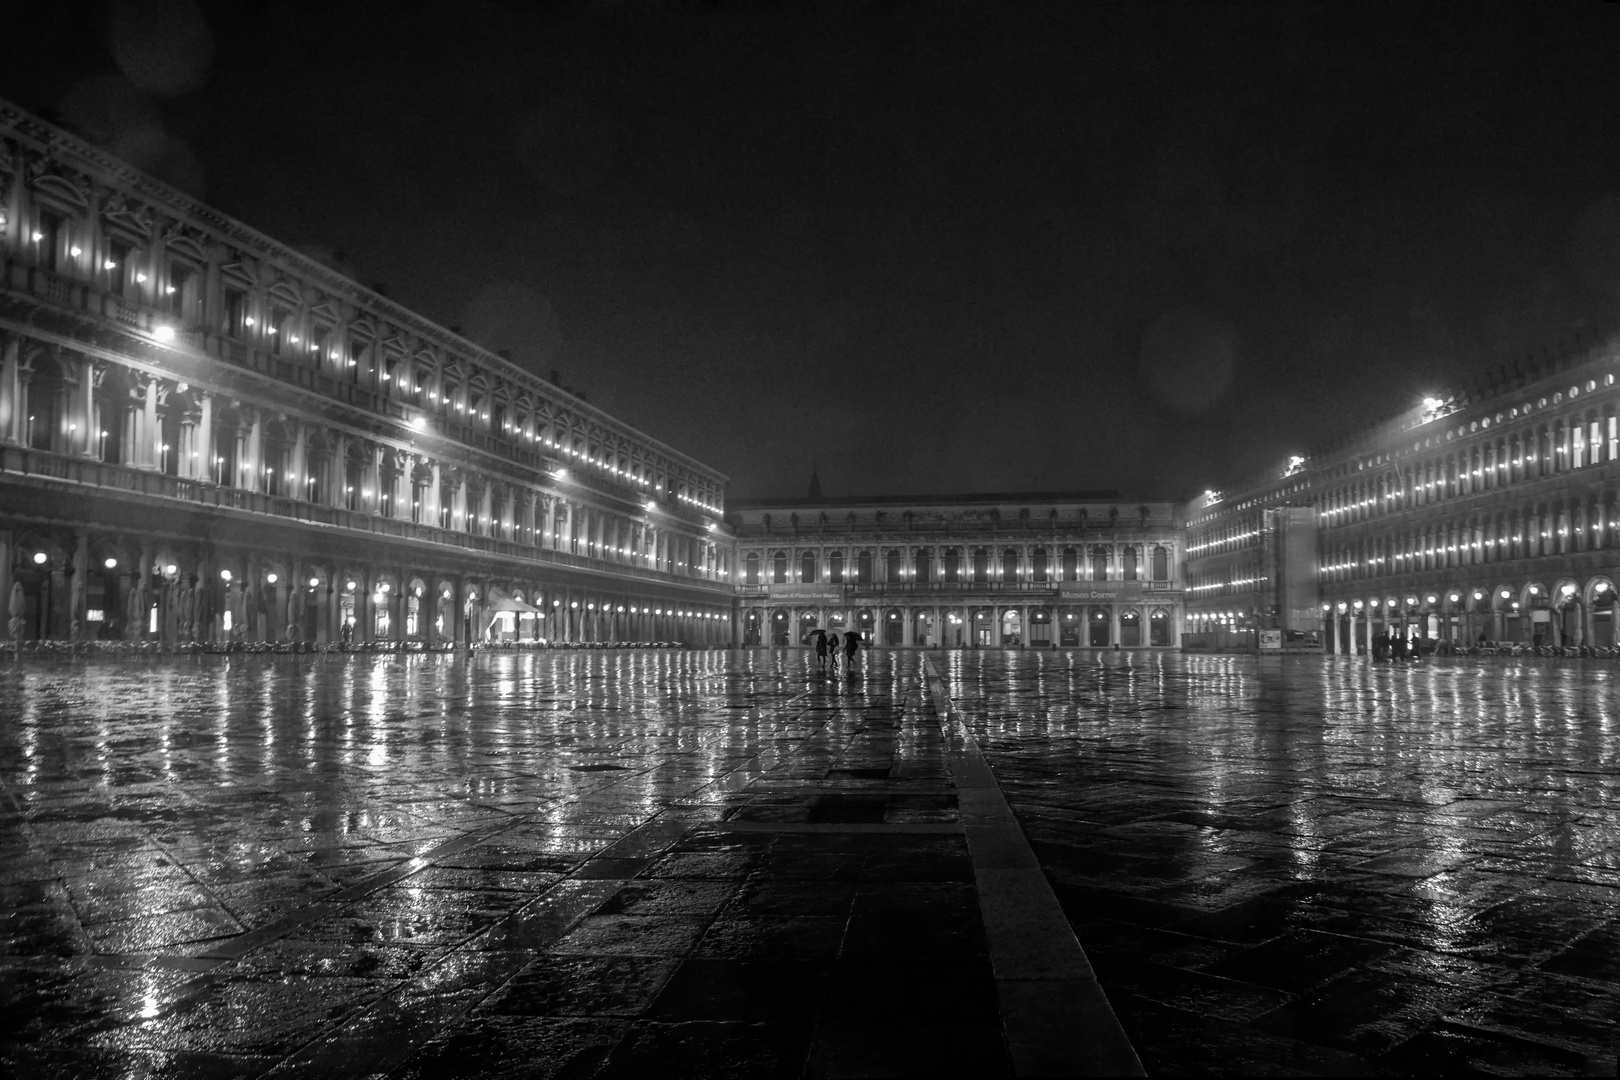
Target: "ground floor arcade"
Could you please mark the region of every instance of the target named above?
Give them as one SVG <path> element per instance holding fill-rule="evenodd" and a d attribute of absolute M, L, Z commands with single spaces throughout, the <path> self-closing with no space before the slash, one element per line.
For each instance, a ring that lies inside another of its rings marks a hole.
<path fill-rule="evenodd" d="M 525 566 L 516 561 L 442 557 L 367 539 L 343 543 L 341 555 L 317 547 L 145 535 L 107 529 L 0 528 L 0 596 L 7 597 L 3 640 L 138 640 L 171 643 L 416 641 L 427 645 L 471 641 L 652 642 L 716 645 L 732 640 L 730 599 L 723 592 L 695 596 L 660 582 L 579 574 L 548 566 Z"/>
<path fill-rule="evenodd" d="M 1604 573 L 1499 581 L 1483 581 L 1395 591 L 1370 589 L 1346 595 L 1331 595 L 1323 600 L 1325 648 L 1338 653 L 1367 652 L 1379 632 L 1468 645 L 1484 641 L 1554 647 L 1587 646 L 1604 648 L 1616 645 L 1614 581 Z"/>
<path fill-rule="evenodd" d="M 749 646 L 801 644 L 813 629 L 858 630 L 868 643 L 882 647 L 953 648 L 1025 647 L 1036 648 L 1166 648 L 1179 644 L 1181 615 L 1179 604 L 973 605 L 895 605 L 791 606 L 766 603 L 745 604 L 740 615 L 742 643 Z"/>

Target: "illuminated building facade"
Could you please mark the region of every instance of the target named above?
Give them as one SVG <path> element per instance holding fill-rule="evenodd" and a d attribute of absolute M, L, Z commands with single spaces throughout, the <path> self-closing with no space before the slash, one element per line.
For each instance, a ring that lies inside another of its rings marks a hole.
<path fill-rule="evenodd" d="M 1124 501 L 1111 492 L 756 502 L 726 507 L 724 476 L 478 346 L 13 107 L 0 103 L 0 604 L 0 639 L 292 642 L 513 639 L 796 644 L 810 625 L 858 627 L 880 645 L 1171 648 L 1246 645 L 1264 628 L 1304 647 L 1362 651 L 1380 628 L 1437 639 L 1611 646 L 1620 531 L 1619 347 L 1607 340 L 1563 360 L 1418 408 L 1297 460 L 1241 490 L 1180 503 Z"/>
<path fill-rule="evenodd" d="M 1195 631 L 1223 623 L 1237 629 L 1287 624 L 1290 613 L 1274 611 L 1273 594 L 1247 580 L 1273 573 L 1276 562 L 1257 523 L 1274 507 L 1309 508 L 1316 522 L 1316 580 L 1321 642 L 1331 652 L 1365 651 L 1379 631 L 1470 644 L 1483 640 L 1557 646 L 1614 646 L 1614 589 L 1620 577 L 1620 435 L 1615 414 L 1620 401 L 1620 343 L 1609 339 L 1447 399 L 1431 398 L 1418 407 L 1292 463 L 1290 474 L 1225 496 L 1207 496 L 1189 505 L 1189 614 Z"/>
<path fill-rule="evenodd" d="M 731 546 L 719 529 L 726 477 L 520 368 L 16 108 L 0 103 L 0 598 L 5 638 L 302 641 L 511 638 L 722 643 L 732 638 Z"/>
<path fill-rule="evenodd" d="M 858 629 L 875 645 L 890 647 L 1022 647 L 1172 648 L 1179 645 L 1182 626 L 1181 524 L 1176 503 L 1123 501 L 1112 492 L 1089 493 L 791 500 L 731 503 L 728 519 L 736 536 L 743 643 L 796 646 L 811 628 Z"/>

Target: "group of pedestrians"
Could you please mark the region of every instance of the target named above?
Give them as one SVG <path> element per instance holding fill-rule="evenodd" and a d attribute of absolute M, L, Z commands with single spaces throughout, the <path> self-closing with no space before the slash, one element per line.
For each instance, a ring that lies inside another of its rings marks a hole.
<path fill-rule="evenodd" d="M 1374 661 L 1413 662 L 1419 661 L 1422 657 L 1421 640 L 1415 631 L 1409 639 L 1398 632 L 1393 634 L 1386 630 L 1382 630 L 1373 637 L 1373 657 Z"/>
<path fill-rule="evenodd" d="M 831 674 L 837 675 L 840 653 L 844 656 L 845 672 L 854 673 L 857 655 L 862 643 L 860 634 L 850 631 L 826 631 L 816 627 L 811 633 L 818 660 L 818 666 L 822 672 Z"/>

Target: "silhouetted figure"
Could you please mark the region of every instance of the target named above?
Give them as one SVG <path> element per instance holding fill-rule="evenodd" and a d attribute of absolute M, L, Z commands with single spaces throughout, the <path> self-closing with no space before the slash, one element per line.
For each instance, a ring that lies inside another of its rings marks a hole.
<path fill-rule="evenodd" d="M 849 673 L 854 673 L 856 656 L 862 644 L 860 634 L 853 632 L 845 632 L 844 639 L 845 669 Z"/>
<path fill-rule="evenodd" d="M 812 634 L 818 661 L 818 666 L 821 671 L 825 672 L 827 666 L 828 640 L 825 632 L 817 627 Z"/>

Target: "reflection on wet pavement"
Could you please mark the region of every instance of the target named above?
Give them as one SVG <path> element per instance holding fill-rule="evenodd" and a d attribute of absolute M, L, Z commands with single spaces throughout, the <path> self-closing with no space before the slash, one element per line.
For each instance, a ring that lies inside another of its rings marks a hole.
<path fill-rule="evenodd" d="M 801 654 L 760 651 L 318 658 L 0 664 L 0 1074 L 52 1076 L 792 1075 L 1006 1075 L 1010 1068 L 987 937 L 941 728 L 922 686 L 920 654 L 876 652 L 855 681 L 811 679 Z M 1608 666 L 1443 662 L 1397 671 L 1338 660 L 994 652 L 933 654 L 1149 1073 L 1611 1072 L 1620 1021 L 1620 871 L 1616 709 Z"/>
<path fill-rule="evenodd" d="M 1 887 L 8 911 L 0 955 L 0 1067 L 24 1075 L 300 1076 L 542 1074 L 557 1068 L 635 1076 L 657 1064 L 693 1075 L 840 1074 L 895 1055 L 938 1071 L 995 1076 L 1008 1069 L 966 854 L 938 729 L 909 659 L 874 659 L 857 679 L 810 679 L 800 655 L 618 652 L 457 657 L 236 658 L 174 663 L 21 664 L 0 668 Z M 851 1011 L 881 986 L 929 999 L 954 986 L 946 1010 Z"/>
<path fill-rule="evenodd" d="M 1610 1075 L 1620 1037 L 1620 741 L 1613 670 L 1606 665 L 1446 661 L 1395 670 L 1342 659 L 951 653 L 939 663 L 1149 1073 L 1517 1073 Z"/>

